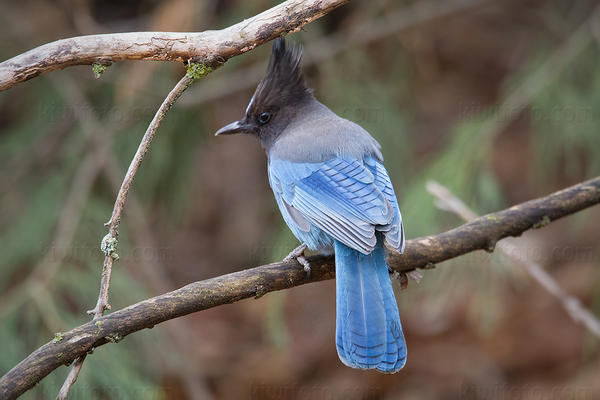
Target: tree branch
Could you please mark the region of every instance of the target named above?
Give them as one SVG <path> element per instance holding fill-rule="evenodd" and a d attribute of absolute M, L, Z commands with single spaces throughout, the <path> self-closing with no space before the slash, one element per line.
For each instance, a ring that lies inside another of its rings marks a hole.
<path fill-rule="evenodd" d="M 600 322 L 592 312 L 583 306 L 579 300 L 565 291 L 541 265 L 527 257 L 517 256 L 517 254 L 524 254 L 523 248 L 523 241 L 518 241 L 515 239 L 506 239 L 499 243 L 497 248 L 514 262 L 514 264 L 524 269 L 534 281 L 535 281 L 551 295 L 556 298 L 568 315 L 577 323 L 581 324 L 592 334 L 600 339 Z M 434 181 L 427 182 L 427 189 L 436 199 L 436 204 L 440 209 L 454 213 L 466 221 L 470 221 L 477 218 L 477 214 L 472 211 L 462 200 L 457 197 L 447 188 Z"/>
<path fill-rule="evenodd" d="M 252 297 L 258 298 L 269 292 L 334 278 L 334 260 L 332 256 L 315 256 L 309 258 L 312 270 L 310 280 L 296 261 L 274 263 L 190 284 L 174 291 L 145 300 L 56 336 L 52 341 L 39 348 L 0 379 L 0 398 L 12 399 L 22 394 L 59 366 L 69 364 L 79 357 L 108 342 L 117 342 L 132 333 L 187 314 Z M 389 265 L 396 271 L 407 271 L 424 267 L 480 249 L 492 251 L 497 241 L 507 236 L 517 236 L 530 229 L 540 228 L 555 220 L 600 203 L 600 176 L 542 198 L 519 204 L 508 209 L 482 216 L 464 225 L 440 234 L 408 241 L 404 255 L 393 254 L 388 257 Z"/>
<path fill-rule="evenodd" d="M 496 242 L 503 238 L 511 236 L 519 236 L 525 231 L 542 227 L 553 221 L 591 206 L 600 203 L 600 176 L 554 193 L 548 196 L 516 205 L 508 209 L 482 216 L 466 224 L 446 232 L 437 235 L 420 238 L 409 241 L 410 247 L 404 255 L 393 254 L 389 258 L 390 263 L 394 269 L 401 270 L 426 267 L 476 250 L 485 250 L 491 253 L 494 249 Z"/>
<path fill-rule="evenodd" d="M 284 32 L 292 31 L 330 11 L 349 0 L 301 1 L 290 0 L 257 16 L 221 31 L 209 31 L 198 34 L 179 34 L 154 32 L 84 36 L 55 42 L 37 48 L 0 64 L 0 90 L 43 73 L 72 65 L 96 63 L 107 65 L 114 61 L 129 59 L 191 61 L 201 65 L 190 65 L 186 74 L 165 99 L 148 128 L 131 163 L 118 193 L 110 220 L 106 224 L 109 228 L 109 232 L 102 241 L 102 250 L 105 254 L 99 295 L 95 308 L 87 312 L 96 320 L 101 317 L 106 309 L 110 309 L 108 299 L 113 262 L 119 257 L 116 252 L 119 223 L 131 185 L 160 123 L 174 103 L 194 80 L 206 74 L 232 56 L 242 53 Z M 71 387 L 75 382 L 86 357 L 85 353 L 77 357 L 57 397 L 58 400 L 65 400 Z M 2 81 L 8 77 L 7 87 Z"/>
<path fill-rule="evenodd" d="M 108 65 L 113 62 L 125 60 L 151 60 L 184 62 L 190 60 L 211 66 L 248 51 L 261 44 L 285 33 L 297 31 L 303 26 L 349 1 L 350 0 L 288 0 L 262 13 L 222 30 L 198 32 L 137 32 L 81 36 L 60 40 L 46 44 L 0 63 L 0 91 L 5 90 L 17 84 L 33 78 L 41 74 L 75 65 L 88 65 L 95 64 Z"/>
<path fill-rule="evenodd" d="M 87 313 L 93 315 L 93 321 L 103 316 L 105 310 L 111 310 L 108 300 L 113 264 L 118 258 L 117 250 L 119 225 L 124 208 L 133 180 L 150 145 L 162 121 L 175 102 L 192 83 L 199 77 L 190 72 L 184 75 L 167 96 L 159 108 L 144 135 L 124 178 L 116 199 L 111 217 L 106 224 L 109 228 L 109 232 L 102 240 L 101 249 L 106 254 L 102 269 L 100 290 L 95 308 Z M 87 354 L 83 354 L 75 360 L 72 368 L 58 394 L 57 400 L 66 400 L 70 388 L 75 382 L 85 360 Z"/>
<path fill-rule="evenodd" d="M 107 224 L 109 232 L 102 241 L 101 249 L 105 254 L 99 295 L 95 308 L 87 313 L 94 315 L 95 326 L 99 326 L 99 320 L 106 309 L 110 309 L 108 298 L 113 263 L 118 257 L 116 252 L 119 224 L 130 187 L 160 123 L 174 103 L 193 81 L 205 75 L 225 61 L 283 33 L 294 31 L 350 0 L 290 0 L 247 20 L 220 31 L 209 31 L 197 34 L 153 32 L 83 36 L 50 43 L 13 58 L 0 64 L 0 90 L 7 89 L 15 84 L 32 78 L 42 73 L 73 65 L 90 64 L 109 65 L 113 62 L 126 59 L 188 61 L 188 72 L 178 83 L 163 102 L 149 126 L 130 165 L 117 196 L 111 217 Z M 57 397 L 62 400 L 66 398 L 71 387 L 75 383 L 88 352 L 84 352 L 78 355 Z M 59 334 L 53 342 L 60 342 L 63 337 Z M 94 66 L 94 72 L 98 74 L 104 71 Z M 9 397 L 17 397 L 19 393 L 11 393 Z"/>

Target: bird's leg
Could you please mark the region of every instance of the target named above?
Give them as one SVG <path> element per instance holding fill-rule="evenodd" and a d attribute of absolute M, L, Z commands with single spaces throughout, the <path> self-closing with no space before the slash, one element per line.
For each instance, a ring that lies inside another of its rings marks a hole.
<path fill-rule="evenodd" d="M 304 253 L 308 246 L 304 243 L 299 246 L 290 252 L 283 260 L 285 262 L 295 259 L 298 263 L 302 265 L 307 275 L 307 279 L 311 278 L 310 277 L 311 268 L 309 263 L 304 256 Z"/>
<path fill-rule="evenodd" d="M 401 272 L 391 269 L 388 265 L 388 269 L 390 274 L 390 278 L 394 280 L 400 281 L 401 289 L 406 289 L 408 285 L 408 280 L 410 279 L 414 281 L 418 284 L 422 280 L 423 276 L 416 270 L 406 271 L 408 272 Z"/>

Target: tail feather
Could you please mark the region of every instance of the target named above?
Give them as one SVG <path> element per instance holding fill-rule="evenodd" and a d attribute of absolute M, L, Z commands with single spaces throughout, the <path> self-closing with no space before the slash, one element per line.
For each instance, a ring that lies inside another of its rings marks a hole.
<path fill-rule="evenodd" d="M 376 369 L 383 372 L 394 373 L 401 369 L 406 361 L 406 347 L 398 311 L 385 259 L 382 238 L 378 238 L 377 245 L 371 254 L 365 255 L 336 241 L 335 246 L 336 270 L 336 343 L 339 357 L 343 363 L 353 368 Z"/>

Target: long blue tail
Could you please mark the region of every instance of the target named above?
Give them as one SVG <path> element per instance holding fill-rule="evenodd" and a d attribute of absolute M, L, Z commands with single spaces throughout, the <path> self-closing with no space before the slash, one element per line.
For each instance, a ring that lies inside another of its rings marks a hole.
<path fill-rule="evenodd" d="M 344 364 L 353 368 L 374 369 L 387 373 L 397 372 L 405 365 L 407 351 L 396 302 L 386 264 L 382 238 L 379 237 L 374 251 L 370 255 L 365 255 L 340 243 L 335 240 L 336 281 L 336 344 L 339 357 Z"/>

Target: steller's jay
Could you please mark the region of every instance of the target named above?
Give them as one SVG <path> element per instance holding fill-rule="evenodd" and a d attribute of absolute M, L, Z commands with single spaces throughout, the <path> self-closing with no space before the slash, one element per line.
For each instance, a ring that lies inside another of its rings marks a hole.
<path fill-rule="evenodd" d="M 339 357 L 344 364 L 353 368 L 376 369 L 382 372 L 393 373 L 401 369 L 406 363 L 406 346 L 395 298 L 384 253 L 384 241 L 392 249 L 400 253 L 404 251 L 405 239 L 401 216 L 392 184 L 384 166 L 379 144 L 360 126 L 338 116 L 315 98 L 306 84 L 300 68 L 301 51 L 298 47 L 287 48 L 284 38 L 278 38 L 274 42 L 266 76 L 259 84 L 247 108 L 243 118 L 218 130 L 215 135 L 246 133 L 256 136 L 267 153 L 269 182 L 283 218 L 296 237 L 303 243 L 287 257 L 297 259 L 310 273 L 310 267 L 303 255 L 305 249 L 335 252 L 336 276 L 336 344 Z"/>

